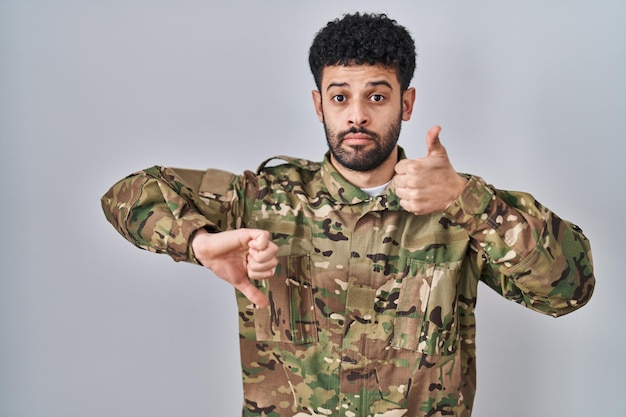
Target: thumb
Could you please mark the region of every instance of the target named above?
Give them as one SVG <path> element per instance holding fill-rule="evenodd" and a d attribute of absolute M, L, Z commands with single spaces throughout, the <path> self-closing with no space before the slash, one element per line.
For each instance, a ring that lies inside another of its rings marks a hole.
<path fill-rule="evenodd" d="M 246 298 L 254 304 L 261 308 L 267 307 L 269 305 L 269 301 L 266 295 L 253 285 L 250 281 L 246 279 L 247 280 L 243 281 L 235 286 Z"/>
<path fill-rule="evenodd" d="M 426 138 L 427 156 L 442 156 L 447 154 L 444 147 L 441 143 L 439 138 L 439 134 L 441 130 L 440 126 L 436 125 L 431 128 L 427 133 Z"/>

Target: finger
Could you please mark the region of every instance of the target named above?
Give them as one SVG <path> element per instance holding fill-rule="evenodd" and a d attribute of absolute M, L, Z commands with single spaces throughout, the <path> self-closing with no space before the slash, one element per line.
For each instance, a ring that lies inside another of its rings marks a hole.
<path fill-rule="evenodd" d="M 259 272 L 255 272 L 251 271 L 248 272 L 249 278 L 252 280 L 259 281 L 271 279 L 275 275 L 276 271 L 276 268 L 271 268 L 271 269 Z"/>
<path fill-rule="evenodd" d="M 248 275 L 250 279 L 259 280 L 265 280 L 271 278 L 275 275 L 276 271 L 276 265 L 267 265 L 265 266 L 259 266 L 255 269 L 249 268 L 248 271 Z"/>
<path fill-rule="evenodd" d="M 264 250 L 259 250 L 251 248 L 248 252 L 249 260 L 260 263 L 274 260 L 278 251 L 278 246 L 272 242 L 269 242 Z"/>
<path fill-rule="evenodd" d="M 407 211 L 415 214 L 419 214 L 419 205 L 414 202 L 415 201 L 404 200 L 400 200 L 400 205 L 403 209 Z"/>
<path fill-rule="evenodd" d="M 247 261 L 247 268 L 249 276 L 254 279 L 261 278 L 267 278 L 268 276 L 272 276 L 278 263 L 277 257 L 272 257 L 267 259 L 261 260 L 257 260 L 251 255 L 249 255 Z M 259 277 L 250 275 L 252 273 L 262 274 L 263 276 Z"/>
<path fill-rule="evenodd" d="M 433 126 L 427 133 L 426 138 L 427 156 L 445 156 L 446 154 L 445 149 L 441 143 L 439 137 L 441 130 L 441 126 Z"/>
<path fill-rule="evenodd" d="M 258 288 L 253 285 L 250 281 L 246 280 L 239 284 L 235 285 L 235 288 L 241 292 L 246 298 L 254 304 L 261 308 L 267 307 L 269 304 L 269 300 Z"/>
<path fill-rule="evenodd" d="M 407 173 L 408 169 L 409 161 L 411 160 L 407 159 L 402 159 L 395 165 L 394 169 L 396 174 L 399 175 L 403 175 Z"/>
<path fill-rule="evenodd" d="M 250 240 L 248 245 L 250 249 L 255 249 L 259 251 L 262 251 L 266 249 L 270 240 L 270 236 L 269 232 L 262 230 L 252 230 L 251 232 L 257 234 L 251 236 L 253 240 Z"/>
<path fill-rule="evenodd" d="M 417 208 L 429 203 L 432 199 L 431 195 L 423 190 L 410 188 L 404 188 L 397 190 L 396 193 L 400 199 L 400 206 L 406 209 L 405 205 L 412 208 L 409 211 L 415 212 Z"/>

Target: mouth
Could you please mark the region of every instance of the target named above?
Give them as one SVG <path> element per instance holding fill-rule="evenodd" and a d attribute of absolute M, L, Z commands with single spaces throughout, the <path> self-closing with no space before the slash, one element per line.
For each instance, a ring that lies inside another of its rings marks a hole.
<path fill-rule="evenodd" d="M 346 137 L 342 140 L 342 144 L 349 146 L 363 146 L 372 142 L 372 138 L 366 136 L 362 136 L 360 137 Z"/>
<path fill-rule="evenodd" d="M 371 134 L 361 132 L 355 133 L 350 132 L 346 134 L 342 137 L 341 143 L 348 146 L 363 146 L 372 143 L 375 139 Z"/>

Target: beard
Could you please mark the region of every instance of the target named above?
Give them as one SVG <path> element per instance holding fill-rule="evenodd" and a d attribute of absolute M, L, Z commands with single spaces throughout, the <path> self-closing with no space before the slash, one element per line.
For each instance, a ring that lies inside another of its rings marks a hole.
<path fill-rule="evenodd" d="M 381 135 L 363 128 L 359 128 L 353 127 L 348 130 L 337 133 L 333 130 L 324 122 L 324 128 L 329 149 L 335 160 L 344 167 L 354 171 L 364 172 L 373 170 L 387 160 L 395 148 L 399 137 L 402 119 L 400 114 L 398 118 L 390 124 L 385 132 Z M 363 146 L 352 146 L 344 149 L 341 145 L 346 135 L 359 133 L 368 135 L 373 140 L 375 147 L 367 149 Z"/>

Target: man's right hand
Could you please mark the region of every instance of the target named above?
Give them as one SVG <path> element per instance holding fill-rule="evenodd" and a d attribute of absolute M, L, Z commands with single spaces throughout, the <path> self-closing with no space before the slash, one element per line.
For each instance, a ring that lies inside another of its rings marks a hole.
<path fill-rule="evenodd" d="M 266 279 L 273 276 L 277 263 L 276 255 L 278 251 L 277 245 L 270 241 L 269 232 L 263 230 L 242 228 L 218 233 L 209 233 L 204 228 L 197 231 L 192 242 L 192 248 L 196 259 L 220 278 L 230 283 L 253 303 L 260 307 L 266 307 L 269 303 L 267 297 L 255 286 L 251 283 L 250 279 Z"/>

